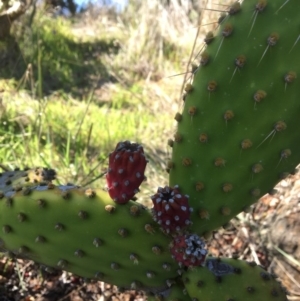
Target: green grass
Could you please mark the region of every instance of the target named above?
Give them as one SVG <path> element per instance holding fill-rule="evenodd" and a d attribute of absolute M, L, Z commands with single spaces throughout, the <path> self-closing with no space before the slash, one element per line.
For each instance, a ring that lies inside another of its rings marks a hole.
<path fill-rule="evenodd" d="M 106 67 L 103 61 L 103 53 L 114 53 L 118 51 L 118 45 L 114 45 L 114 37 L 102 37 L 96 38 L 92 41 L 79 41 L 71 32 L 72 24 L 69 19 L 61 18 L 53 19 L 46 15 L 41 10 L 37 15 L 31 28 L 27 28 L 21 33 L 17 33 L 18 47 L 15 51 L 9 54 L 9 65 L 0 69 L 0 76 L 8 79 L 13 77 L 19 79 L 22 87 L 32 90 L 33 96 L 41 97 L 50 95 L 54 92 L 60 90 L 75 97 L 80 97 L 89 92 L 95 82 L 91 78 L 98 78 L 102 80 L 109 81 L 109 75 Z"/>
<path fill-rule="evenodd" d="M 21 101 L 21 93 L 15 95 L 17 100 L 13 100 L 11 94 L 7 94 L 3 100 L 6 105 L 5 121 L 2 117 L 0 156 L 2 163 L 12 168 L 18 166 L 45 166 L 57 169 L 62 182 L 75 182 L 79 184 L 83 184 L 104 171 L 108 154 L 115 146 L 118 141 L 125 140 L 131 140 L 144 143 L 146 151 L 148 146 L 152 148 L 155 143 L 160 141 L 160 133 L 164 132 L 166 128 L 172 128 L 172 121 L 167 114 L 163 113 L 153 115 L 139 107 L 121 108 L 108 105 L 98 106 L 89 99 L 83 101 L 79 101 L 71 98 L 67 100 L 48 99 L 42 102 L 26 98 Z M 157 125 L 157 118 L 163 121 Z M 156 149 L 154 153 L 160 150 Z"/>

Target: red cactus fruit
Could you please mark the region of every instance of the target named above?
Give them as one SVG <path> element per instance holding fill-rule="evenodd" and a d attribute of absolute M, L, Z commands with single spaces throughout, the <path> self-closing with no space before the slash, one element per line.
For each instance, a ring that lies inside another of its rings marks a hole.
<path fill-rule="evenodd" d="M 154 205 L 152 211 L 154 220 L 160 225 L 162 229 L 171 234 L 179 232 L 189 225 L 191 224 L 190 217 L 190 213 L 192 212 L 192 208 L 189 207 L 188 196 L 181 194 L 177 185 L 173 188 L 167 186 L 164 188 L 160 187 L 155 195 L 151 196 Z"/>
<path fill-rule="evenodd" d="M 201 240 L 199 236 L 195 234 L 186 234 L 184 235 L 180 235 L 174 238 L 170 245 L 170 249 L 172 256 L 178 263 L 180 267 L 189 267 L 198 266 L 204 264 L 205 258 L 207 254 L 207 250 L 205 248 L 205 243 Z"/>
<path fill-rule="evenodd" d="M 132 143 L 128 141 L 124 141 L 118 143 L 115 149 L 109 156 L 109 167 L 106 175 L 106 179 L 108 188 L 108 192 L 110 196 L 116 203 L 123 204 L 127 203 L 138 191 L 139 193 L 139 187 L 145 178 L 144 173 L 146 167 L 147 161 L 144 154 L 143 147 L 136 143 Z"/>

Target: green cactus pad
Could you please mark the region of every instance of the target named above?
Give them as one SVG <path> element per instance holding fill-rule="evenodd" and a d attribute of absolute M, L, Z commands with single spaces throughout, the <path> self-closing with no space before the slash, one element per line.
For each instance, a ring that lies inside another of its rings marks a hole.
<path fill-rule="evenodd" d="M 254 263 L 249 263 L 239 260 L 225 258 L 219 259 L 209 258 L 206 267 L 202 267 L 194 268 L 185 272 L 182 277 L 188 293 L 192 300 L 211 301 L 218 301 L 241 300 L 246 301 L 257 300 L 272 301 L 270 300 L 283 301 L 287 301 L 286 292 L 276 280 L 273 276 L 266 272 L 262 267 L 258 266 Z"/>
<path fill-rule="evenodd" d="M 50 184 L 46 186 L 39 186 L 31 188 L 30 194 L 24 195 L 23 191 L 7 193 L 0 201 L 0 229 L 1 247 L 19 257 L 23 257 L 53 268 L 63 269 L 86 278 L 94 278 L 126 288 L 160 291 L 168 287 L 168 281 L 177 276 L 177 265 L 173 260 L 168 250 L 169 238 L 162 233 L 155 224 L 149 211 L 141 205 L 131 201 L 125 205 L 119 205 L 113 202 L 105 192 L 100 190 L 94 191 L 90 189 L 85 190 L 72 186 L 56 186 Z"/>
<path fill-rule="evenodd" d="M 194 75 L 193 83 L 187 86 L 184 107 L 181 118 L 177 118 L 178 126 L 173 143 L 168 143 L 173 147 L 170 167 L 170 186 L 178 185 L 181 193 L 189 195 L 190 206 L 194 209 L 191 219 L 193 223 L 191 231 L 203 234 L 221 226 L 271 190 L 279 181 L 294 171 L 300 160 L 300 137 L 298 126 L 300 115 L 300 1 L 294 0 L 287 1 L 281 0 L 264 1 L 258 0 L 244 0 L 239 10 L 232 9 L 222 22 L 220 28 L 202 54 L 200 66 Z"/>
<path fill-rule="evenodd" d="M 37 167 L 31 169 L 21 170 L 17 169 L 12 171 L 7 171 L 0 173 L 0 190 L 2 194 L 4 194 L 9 191 L 14 190 L 19 190 L 27 188 L 25 187 L 35 186 L 39 183 L 48 183 L 56 178 L 56 174 L 55 170 L 46 168 Z"/>
<path fill-rule="evenodd" d="M 181 283 L 175 282 L 177 283 L 172 283 L 172 286 L 164 291 L 161 292 L 157 294 L 152 294 L 147 296 L 147 300 L 150 301 L 191 301 L 191 299 L 182 283 Z"/>

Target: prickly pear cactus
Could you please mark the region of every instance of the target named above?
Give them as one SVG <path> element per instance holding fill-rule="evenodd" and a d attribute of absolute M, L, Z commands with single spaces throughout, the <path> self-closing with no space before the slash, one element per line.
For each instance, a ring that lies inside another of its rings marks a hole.
<path fill-rule="evenodd" d="M 205 301 L 222 300 L 286 300 L 284 292 L 271 276 L 259 267 L 229 259 L 206 259 L 207 251 L 205 243 L 200 236 L 222 225 L 273 188 L 278 181 L 293 172 L 300 159 L 300 146 L 297 125 L 300 115 L 300 88 L 298 76 L 300 72 L 300 0 L 245 0 L 232 4 L 227 15 L 222 17 L 219 30 L 205 39 L 207 46 L 201 54 L 200 66 L 193 70 L 194 80 L 186 85 L 183 112 L 175 115 L 178 127 L 173 140 L 168 143 L 173 147 L 171 161 L 168 165 L 170 172 L 170 185 L 160 189 L 152 196 L 153 208 L 149 210 L 138 203 L 129 200 L 138 192 L 139 186 L 142 182 L 147 161 L 141 146 L 126 141 L 119 144 L 109 157 L 109 166 L 106 178 L 110 197 L 102 190 L 81 189 L 74 186 L 55 186 L 50 182 L 56 174 L 37 171 L 24 173 L 8 172 L 0 177 L 0 229 L 1 249 L 8 251 L 10 255 L 34 260 L 50 268 L 63 269 L 87 278 L 94 278 L 126 288 L 146 290 L 153 293 L 158 300 L 201 300 Z M 41 185 L 35 183 L 47 181 Z"/>
<path fill-rule="evenodd" d="M 273 275 L 269 274 L 265 270 L 258 266 L 253 262 L 249 263 L 240 260 L 221 258 L 211 258 L 206 260 L 206 267 L 200 267 L 188 270 L 183 275 L 183 279 L 187 292 L 192 300 L 201 300 L 205 301 L 222 300 L 242 300 L 246 301 L 257 300 L 278 300 L 283 301 L 287 300 L 285 291 L 275 279 Z"/>
<path fill-rule="evenodd" d="M 169 239 L 156 227 L 148 210 L 140 204 L 131 201 L 125 205 L 119 205 L 112 201 L 105 191 L 82 190 L 73 186 L 62 186 L 56 187 L 52 184 L 45 186 L 35 186 L 31 190 L 14 192 L 2 197 L 0 203 L 1 248 L 9 250 L 11 255 L 30 259 L 52 268 L 66 270 L 86 278 L 94 278 L 126 288 L 159 291 L 167 288 L 172 278 L 177 276 L 178 267 L 172 259 L 168 249 Z"/>
<path fill-rule="evenodd" d="M 0 194 L 4 194 L 10 191 L 17 191 L 22 189 L 26 189 L 26 187 L 34 186 L 38 184 L 44 183 L 46 184 L 52 181 L 56 178 L 56 174 L 55 170 L 46 168 L 37 167 L 31 169 L 21 170 L 17 169 L 13 171 L 7 171 L 0 173 Z"/>
<path fill-rule="evenodd" d="M 171 287 L 161 292 L 154 294 L 148 294 L 148 298 L 146 299 L 149 301 L 170 300 L 177 301 L 191 301 L 191 299 L 182 283 L 178 281 L 174 281 Z"/>
<path fill-rule="evenodd" d="M 192 231 L 202 234 L 227 223 L 230 219 L 270 191 L 276 183 L 294 171 L 295 167 L 300 161 L 300 143 L 297 125 L 300 115 L 300 104 L 299 100 L 300 90 L 299 80 L 300 70 L 300 21 L 299 17 L 300 1 L 294 0 L 287 1 L 279 0 L 244 0 L 242 4 L 236 3 L 229 9 L 228 15 L 223 17 L 218 32 L 208 35 L 206 41 L 207 45 L 201 55 L 199 68 L 195 69 L 193 82 L 187 85 L 183 112 L 177 114 L 175 118 L 178 122 L 178 127 L 173 140 L 169 144 L 173 146 L 170 168 L 170 186 L 178 185 L 182 193 L 189 195 L 189 203 L 194 210 L 191 217 L 193 224 Z"/>

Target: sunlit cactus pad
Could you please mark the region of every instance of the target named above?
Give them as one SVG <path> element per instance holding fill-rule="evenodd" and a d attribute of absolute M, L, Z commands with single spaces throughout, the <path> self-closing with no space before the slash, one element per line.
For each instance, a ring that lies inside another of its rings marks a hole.
<path fill-rule="evenodd" d="M 264 1 L 258 0 L 244 0 L 240 6 L 237 2 L 228 10 L 229 14 L 223 18 L 218 30 L 213 34 L 208 34 L 206 41 L 207 45 L 199 56 L 200 66 L 194 72 L 194 80 L 187 85 L 183 112 L 176 115 L 178 126 L 173 142 L 172 160 L 169 162 L 171 186 L 178 185 L 181 193 L 189 195 L 190 206 L 194 208 L 191 218 L 193 223 L 192 230 L 201 234 L 219 227 L 267 193 L 271 191 L 278 181 L 288 176 L 300 162 L 300 145 L 298 125 L 300 117 L 300 20 L 299 16 L 300 1 L 296 0 L 285 1 L 281 0 Z"/>
<path fill-rule="evenodd" d="M 20 257 L 31 259 L 50 267 L 69 271 L 75 274 L 88 278 L 94 278 L 123 287 L 137 289 L 141 288 L 150 289 L 154 288 L 158 289 L 167 287 L 167 281 L 176 276 L 178 267 L 168 251 L 169 239 L 158 229 L 147 209 L 141 205 L 132 201 L 125 205 L 115 204 L 108 196 L 106 192 L 100 190 L 94 191 L 90 189 L 85 190 L 72 186 L 62 186 L 56 187 L 52 184 L 32 188 L 30 193 L 21 191 L 10 193 L 0 199 L 1 247 Z"/>
<path fill-rule="evenodd" d="M 0 194 L 4 194 L 9 191 L 13 190 L 14 191 L 20 190 L 27 187 L 37 185 L 37 183 L 48 183 L 52 181 L 56 178 L 56 174 L 55 170 L 47 168 L 38 167 L 34 168 L 30 168 L 23 170 L 18 169 L 11 171 L 5 171 L 0 173 Z"/>

